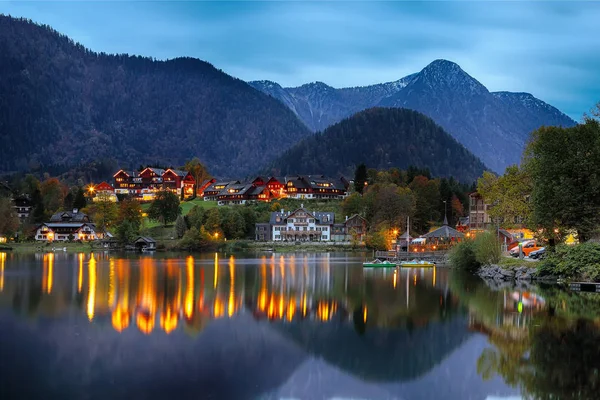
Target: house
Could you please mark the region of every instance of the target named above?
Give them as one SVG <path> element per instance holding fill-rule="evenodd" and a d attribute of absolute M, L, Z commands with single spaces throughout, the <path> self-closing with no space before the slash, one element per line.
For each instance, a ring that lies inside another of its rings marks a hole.
<path fill-rule="evenodd" d="M 347 192 L 342 181 L 328 178 L 323 175 L 304 175 L 287 178 L 286 185 L 287 196 L 291 198 L 302 199 L 342 199 L 346 196 Z"/>
<path fill-rule="evenodd" d="M 346 217 L 346 221 L 344 222 L 346 234 L 346 241 L 356 240 L 363 243 L 366 239 L 367 229 L 367 222 L 365 218 L 355 213 L 352 217 Z"/>
<path fill-rule="evenodd" d="M 194 196 L 194 191 L 195 179 L 190 173 L 186 171 L 168 168 L 162 175 L 163 183 L 163 188 L 171 191 L 182 198 L 189 198 Z"/>
<path fill-rule="evenodd" d="M 181 170 L 169 168 L 165 170 L 160 168 L 147 167 L 140 172 L 120 170 L 113 176 L 115 181 L 114 186 L 115 194 L 127 194 L 135 197 L 143 201 L 152 201 L 155 197 L 156 193 L 161 190 L 168 190 L 182 198 L 186 198 L 193 197 L 195 181 L 194 177 L 188 172 Z"/>
<path fill-rule="evenodd" d="M 150 237 L 140 236 L 134 241 L 134 245 L 136 249 L 144 251 L 149 251 L 156 250 L 156 241 Z"/>
<path fill-rule="evenodd" d="M 226 188 L 230 185 L 239 185 L 241 181 L 221 181 L 219 182 L 215 182 L 209 186 L 203 191 L 202 196 L 205 201 L 218 201 L 218 195 Z"/>
<path fill-rule="evenodd" d="M 271 213 L 269 224 L 271 228 L 271 236 L 273 241 L 331 241 L 331 236 L 332 228 L 334 224 L 334 212 L 309 212 L 301 204 L 301 208 L 291 212 L 280 211 Z"/>
<path fill-rule="evenodd" d="M 245 204 L 249 200 L 249 196 L 251 192 L 256 188 L 252 183 L 243 184 L 239 183 L 237 184 L 230 184 L 221 190 L 217 196 L 218 205 L 237 204 Z"/>
<path fill-rule="evenodd" d="M 492 221 L 488 213 L 489 205 L 485 204 L 483 197 L 477 192 L 473 192 L 469 194 L 469 215 L 468 224 L 469 230 L 474 231 L 478 231 L 485 230 L 492 225 Z"/>
<path fill-rule="evenodd" d="M 255 240 L 258 241 L 270 241 L 272 240 L 270 223 L 256 223 L 255 226 Z"/>
<path fill-rule="evenodd" d="M 93 192 L 95 192 L 95 196 L 93 197 L 93 201 L 105 200 L 109 200 L 114 202 L 118 201 L 116 194 L 115 188 L 111 185 L 106 182 L 101 182 L 101 183 L 91 187 Z"/>
<path fill-rule="evenodd" d="M 32 208 L 32 204 L 29 198 L 25 196 L 20 196 L 13 199 L 13 207 L 19 218 L 22 221 L 28 218 L 31 212 Z"/>
<path fill-rule="evenodd" d="M 203 197 L 203 194 L 206 189 L 207 188 L 216 182 L 216 179 L 212 178 L 211 179 L 205 180 L 197 187 L 197 196 L 202 197 Z"/>
<path fill-rule="evenodd" d="M 38 226 L 35 236 L 35 240 L 50 242 L 57 241 L 78 240 L 87 241 L 103 239 L 105 237 L 105 233 L 98 230 L 95 224 L 91 222 L 90 218 L 86 214 L 79 212 L 76 208 L 72 211 L 65 211 L 56 213 L 51 217 L 49 222 L 45 222 Z"/>

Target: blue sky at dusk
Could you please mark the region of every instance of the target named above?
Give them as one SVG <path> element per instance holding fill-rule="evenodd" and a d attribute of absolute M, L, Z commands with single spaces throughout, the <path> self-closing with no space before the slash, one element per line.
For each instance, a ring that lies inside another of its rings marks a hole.
<path fill-rule="evenodd" d="M 600 2 L 508 1 L 343 2 L 339 1 L 204 2 L 200 1 L 164 2 L 121 1 L 15 2 L 0 2 L 0 13 L 27 18 L 49 25 L 95 51 L 136 54 L 164 59 L 187 55 L 203 59 L 230 74 L 245 80 L 270 79 L 289 87 L 313 81 L 322 81 L 335 87 L 358 86 L 395 80 L 421 69 L 434 59 L 443 58 L 456 62 L 467 72 L 493 91 L 502 90 L 529 92 L 557 107 L 577 120 L 600 99 Z"/>

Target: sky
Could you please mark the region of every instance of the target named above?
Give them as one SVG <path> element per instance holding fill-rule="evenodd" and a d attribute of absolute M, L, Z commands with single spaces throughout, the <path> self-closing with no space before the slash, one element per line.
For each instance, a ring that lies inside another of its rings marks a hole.
<path fill-rule="evenodd" d="M 64 1 L 0 1 L 0 13 L 27 18 L 50 26 L 95 51 L 136 54 L 161 59 L 189 56 L 207 61 L 231 75 L 247 81 L 268 79 L 286 86 L 298 86 L 307 82 L 322 81 L 334 87 L 360 86 L 392 81 L 420 70 L 436 58 L 454 61 L 491 91 L 528 92 L 560 109 L 577 121 L 600 100 L 600 1 L 567 2 L 551 1 L 376 1 L 268 1 L 264 2 L 242 1 Z"/>

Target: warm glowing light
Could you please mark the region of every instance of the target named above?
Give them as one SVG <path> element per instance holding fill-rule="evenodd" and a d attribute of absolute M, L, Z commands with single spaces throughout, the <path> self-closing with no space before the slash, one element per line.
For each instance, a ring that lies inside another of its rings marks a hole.
<path fill-rule="evenodd" d="M 433 279 L 432 277 L 433 283 L 434 288 L 436 284 L 436 268 L 434 265 L 433 270 Z"/>
<path fill-rule="evenodd" d="M 213 288 L 215 288 L 216 290 L 218 278 L 218 255 L 219 254 L 215 253 L 214 268 L 214 277 Z"/>
<path fill-rule="evenodd" d="M 398 234 L 398 230 L 396 229 L 394 229 L 393 232 L 394 235 L 397 235 Z"/>
<path fill-rule="evenodd" d="M 223 316 L 224 312 L 224 305 L 222 301 L 217 297 L 215 300 L 213 309 L 215 318 L 219 318 Z"/>
<path fill-rule="evenodd" d="M 274 299 L 274 295 L 272 294 L 270 298 L 269 303 L 267 314 L 269 318 L 272 318 L 274 315 L 275 310 Z"/>
<path fill-rule="evenodd" d="M 114 259 L 109 260 L 109 280 L 108 297 L 109 307 L 113 307 L 116 301 L 116 285 L 115 264 Z"/>
<path fill-rule="evenodd" d="M 160 325 L 163 330 L 168 334 L 173 331 L 177 327 L 178 323 L 178 317 L 177 313 L 173 310 L 171 306 L 167 306 L 165 310 L 161 313 L 160 320 Z"/>
<path fill-rule="evenodd" d="M 295 301 L 291 300 L 290 302 L 289 300 L 287 311 L 287 319 L 288 321 L 292 321 L 293 318 L 295 313 L 296 306 Z"/>
<path fill-rule="evenodd" d="M 129 325 L 130 317 L 128 309 L 123 309 L 120 307 L 118 307 L 113 311 L 111 320 L 113 328 L 118 332 L 121 332 L 126 329 Z"/>
<path fill-rule="evenodd" d="M 218 238 L 219 237 L 219 233 L 217 232 L 215 232 L 214 235 L 215 238 Z"/>
<path fill-rule="evenodd" d="M 54 239 L 54 233 L 52 232 L 48 232 L 47 236 L 47 240 L 49 241 L 53 241 Z"/>
<path fill-rule="evenodd" d="M 137 303 L 138 309 L 136 322 L 140 331 L 149 335 L 154 328 L 157 303 L 156 294 L 156 268 L 152 259 L 148 258 L 143 258 L 140 267 L 140 281 L 138 291 Z"/>
<path fill-rule="evenodd" d="M 366 323 L 367 319 L 367 308 L 365 305 L 363 312 L 363 322 Z"/>
<path fill-rule="evenodd" d="M 92 253 L 88 266 L 88 290 L 87 313 L 88 318 L 91 322 L 94 317 L 95 300 L 96 292 L 96 261 Z"/>
<path fill-rule="evenodd" d="M 83 253 L 79 253 L 78 257 L 79 261 L 78 284 L 78 293 L 81 293 L 83 281 L 83 263 L 84 255 Z"/>
<path fill-rule="evenodd" d="M 191 319 L 192 317 L 194 306 L 194 259 L 192 256 L 188 256 L 186 260 L 186 291 L 184 299 L 184 314 L 187 319 Z"/>
<path fill-rule="evenodd" d="M 393 285 L 394 289 L 396 288 L 397 284 L 397 270 L 394 270 L 393 279 Z"/>
<path fill-rule="evenodd" d="M 6 252 L 0 252 L 0 292 L 3 291 L 4 285 L 4 276 L 5 264 L 6 256 L 7 256 Z"/>
<path fill-rule="evenodd" d="M 54 253 L 49 253 L 44 256 L 44 260 L 43 283 L 43 289 L 46 293 L 50 294 L 52 292 L 53 284 L 53 271 L 54 257 Z"/>
<path fill-rule="evenodd" d="M 559 229 L 557 228 L 555 228 L 554 231 L 554 233 L 558 234 L 559 233 Z"/>
<path fill-rule="evenodd" d="M 303 316 L 306 316 L 307 312 L 307 301 L 306 294 L 303 294 L 302 301 L 302 312 Z"/>
<path fill-rule="evenodd" d="M 279 313 L 279 317 L 280 319 L 283 318 L 284 306 L 284 300 L 283 296 L 280 296 L 279 301 L 279 305 L 278 309 Z"/>
<path fill-rule="evenodd" d="M 235 257 L 231 256 L 229 262 L 230 285 L 230 289 L 228 303 L 228 316 L 230 317 L 234 314 L 235 310 L 235 263 L 234 258 Z"/>

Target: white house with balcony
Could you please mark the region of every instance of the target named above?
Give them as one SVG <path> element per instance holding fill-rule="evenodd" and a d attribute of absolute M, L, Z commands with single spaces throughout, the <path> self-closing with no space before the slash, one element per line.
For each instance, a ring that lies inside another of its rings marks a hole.
<path fill-rule="evenodd" d="M 334 222 L 334 212 L 312 212 L 305 209 L 302 204 L 302 207 L 292 212 L 283 210 L 279 212 L 273 212 L 270 219 L 271 233 L 272 241 L 330 241 Z"/>
<path fill-rule="evenodd" d="M 103 232 L 99 232 L 95 224 L 94 225 L 86 214 L 78 212 L 75 208 L 73 211 L 65 211 L 54 214 L 48 222 L 43 223 L 36 229 L 35 240 L 48 242 L 59 241 L 77 240 L 88 241 L 103 239 L 107 235 Z"/>

